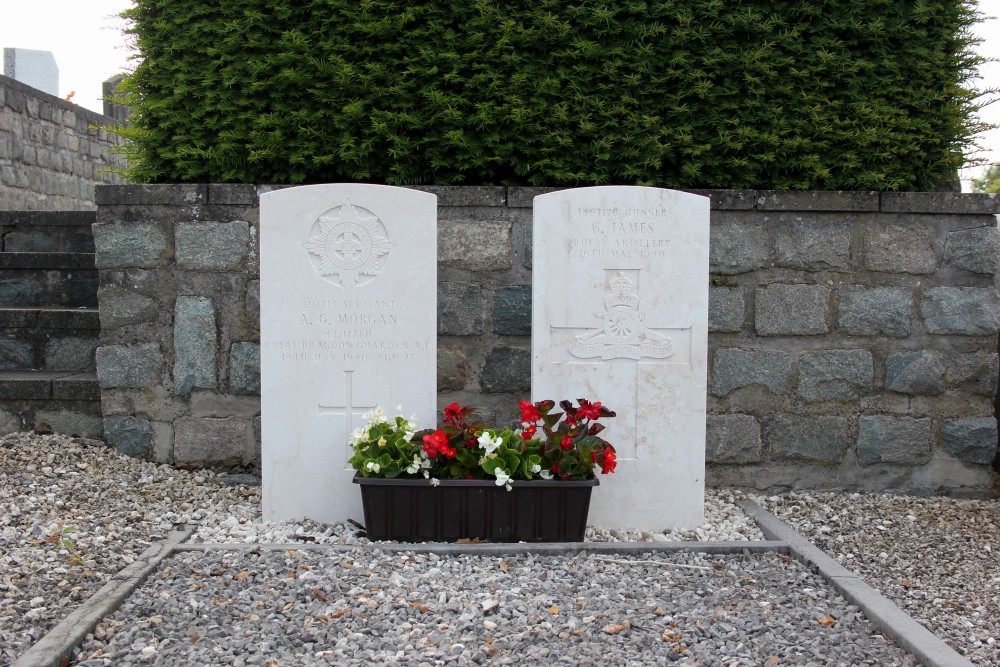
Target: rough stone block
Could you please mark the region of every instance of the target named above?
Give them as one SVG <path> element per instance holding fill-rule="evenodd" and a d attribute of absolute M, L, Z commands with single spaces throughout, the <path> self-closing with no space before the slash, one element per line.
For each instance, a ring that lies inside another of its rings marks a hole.
<path fill-rule="evenodd" d="M 752 463 L 760 461 L 762 445 L 760 425 L 752 415 L 740 414 L 728 414 L 724 415 L 707 415 L 706 450 L 706 461 L 710 463 Z"/>
<path fill-rule="evenodd" d="M 811 271 L 832 270 L 847 270 L 850 265 L 850 226 L 847 222 L 825 223 L 816 223 L 799 218 L 789 224 L 778 227 L 775 244 L 777 265 L 788 268 Z"/>
<path fill-rule="evenodd" d="M 104 440 L 118 451 L 129 456 L 140 458 L 150 458 L 153 450 L 153 431 L 151 423 L 147 420 L 130 416 L 105 416 L 103 422 Z"/>
<path fill-rule="evenodd" d="M 260 280 L 253 280 L 248 282 L 246 293 L 246 317 L 255 329 L 259 330 L 260 322 Z"/>
<path fill-rule="evenodd" d="M 459 391 L 465 388 L 468 376 L 468 364 L 464 353 L 459 348 L 439 347 L 437 357 L 437 385 L 439 391 Z"/>
<path fill-rule="evenodd" d="M 771 392 L 780 393 L 785 391 L 791 367 L 791 358 L 788 353 L 774 350 L 748 350 L 734 348 L 716 350 L 713 357 L 712 384 L 712 395 L 723 396 L 738 388 L 754 385 L 762 385 L 768 388 Z"/>
<path fill-rule="evenodd" d="M 837 400 L 850 400 L 870 391 L 873 380 L 873 358 L 868 350 L 818 350 L 802 353 L 800 357 L 799 380 L 798 393 L 808 401 Z"/>
<path fill-rule="evenodd" d="M 910 334 L 913 299 L 911 289 L 902 287 L 882 287 L 846 286 L 839 293 L 838 328 L 845 333 L 856 336 L 882 336 L 905 337 Z"/>
<path fill-rule="evenodd" d="M 502 347 L 493 349 L 487 357 L 480 379 L 481 390 L 486 393 L 520 393 L 525 394 L 530 391 L 531 365 L 531 353 L 529 349 L 524 349 Z"/>
<path fill-rule="evenodd" d="M 985 396 L 996 396 L 998 381 L 998 365 L 1000 365 L 1000 357 L 997 353 L 983 352 L 982 353 L 954 354 L 947 359 L 946 378 L 949 386 L 958 389 Z"/>
<path fill-rule="evenodd" d="M 736 274 L 748 272 L 767 266 L 770 256 L 767 234 L 761 224 L 745 223 L 734 221 L 726 221 L 718 222 L 712 221 L 710 235 L 710 272 L 720 274 Z"/>
<path fill-rule="evenodd" d="M 947 235 L 944 258 L 944 265 L 950 267 L 981 274 L 994 275 L 997 271 L 997 262 L 1000 255 L 1000 236 L 997 229 L 992 226 L 981 227 L 951 232 Z"/>
<path fill-rule="evenodd" d="M 866 231 L 864 238 L 866 265 L 870 270 L 894 273 L 928 274 L 937 271 L 938 261 L 934 249 L 935 231 L 928 227 L 915 224 L 902 225 L 890 224 L 873 224 Z"/>
<path fill-rule="evenodd" d="M 260 394 L 260 347 L 258 343 L 248 342 L 238 342 L 232 344 L 230 350 L 230 370 L 229 383 L 231 392 L 237 394 Z"/>
<path fill-rule="evenodd" d="M 8 337 L 0 337 L 0 370 L 21 370 L 30 369 L 35 367 L 35 360 L 33 347 L 31 342 L 16 338 Z"/>
<path fill-rule="evenodd" d="M 921 312 L 927 332 L 934 334 L 979 335 L 996 334 L 1000 329 L 1000 297 L 993 288 L 935 287 L 924 291 L 921 306 Z"/>
<path fill-rule="evenodd" d="M 477 284 L 446 282 L 438 282 L 438 335 L 470 335 L 483 333 L 485 328 L 485 320 L 486 302 L 482 294 L 481 286 Z"/>
<path fill-rule="evenodd" d="M 756 209 L 762 210 L 813 211 L 877 211 L 879 207 L 879 193 L 872 191 L 782 191 L 761 191 L 757 193 Z"/>
<path fill-rule="evenodd" d="M 45 424 L 56 433 L 84 437 L 101 437 L 103 429 L 103 418 L 97 415 L 74 412 L 67 410 L 40 410 L 35 413 L 35 427 Z"/>
<path fill-rule="evenodd" d="M 95 370 L 94 352 L 98 343 L 98 339 L 91 337 L 84 338 L 78 337 L 51 338 L 46 344 L 44 366 L 47 370 L 55 370 L 91 371 Z"/>
<path fill-rule="evenodd" d="M 0 279 L 0 307 L 24 307 L 38 305 L 45 292 L 45 286 L 37 280 L 25 278 Z"/>
<path fill-rule="evenodd" d="M 512 265 L 512 231 L 510 222 L 497 220 L 438 220 L 438 261 L 440 265 L 472 271 L 501 271 L 510 269 Z"/>
<path fill-rule="evenodd" d="M 528 226 L 525 231 L 524 239 L 523 264 L 527 268 L 532 268 L 533 256 L 533 227 Z"/>
<path fill-rule="evenodd" d="M 737 332 L 742 330 L 745 306 L 742 287 L 712 286 L 709 292 L 709 310 L 708 315 L 710 332 Z"/>
<path fill-rule="evenodd" d="M 175 389 L 180 396 L 189 396 L 194 388 L 214 389 L 217 385 L 216 374 L 218 344 L 214 307 L 210 298 L 181 296 L 177 298 L 175 309 L 174 340 L 175 360 L 173 373 Z"/>
<path fill-rule="evenodd" d="M 831 290 L 821 285 L 793 284 L 772 284 L 756 289 L 755 327 L 759 335 L 813 335 L 829 332 L 828 315 Z"/>
<path fill-rule="evenodd" d="M 249 223 L 242 221 L 177 224 L 175 231 L 175 252 L 177 265 L 181 270 L 218 272 L 229 271 L 239 271 L 244 268 L 248 254 L 249 240 Z"/>
<path fill-rule="evenodd" d="M 935 395 L 943 393 L 945 388 L 945 368 L 943 359 L 939 354 L 926 351 L 917 351 L 890 355 L 886 362 L 886 375 L 885 384 L 886 388 L 897 393 L 921 395 Z"/>
<path fill-rule="evenodd" d="M 494 296 L 494 325 L 497 333 L 508 335 L 530 335 L 531 329 L 532 305 L 531 306 L 532 289 L 530 285 L 521 285 L 501 288 L 497 289 Z"/>
<path fill-rule="evenodd" d="M 142 388 L 160 384 L 163 367 L 163 356 L 158 344 L 154 343 L 133 345 L 117 345 L 98 347 L 96 351 L 96 359 L 97 375 L 102 389 L 119 388 Z"/>
<path fill-rule="evenodd" d="M 95 264 L 98 269 L 139 268 L 154 268 L 164 263 L 169 256 L 170 246 L 165 229 L 159 224 L 144 222 L 106 222 L 93 225 L 95 248 Z"/>
<path fill-rule="evenodd" d="M 250 423 L 246 419 L 236 418 L 197 418 L 185 417 L 177 419 L 174 423 L 174 460 L 176 464 L 196 466 L 209 465 L 229 465 L 243 462 L 252 436 Z"/>
<path fill-rule="evenodd" d="M 917 419 L 905 417 L 863 415 L 859 419 L 859 431 L 857 447 L 859 461 L 864 465 L 883 463 L 905 465 L 918 465 L 926 463 L 931 460 L 931 419 Z"/>
<path fill-rule="evenodd" d="M 773 458 L 780 460 L 792 460 L 813 461 L 821 463 L 839 463 L 845 455 L 848 445 L 848 419 L 840 417 L 807 415 L 777 415 L 768 426 L 766 433 L 767 443 Z"/>
<path fill-rule="evenodd" d="M 997 424 L 995 417 L 963 417 L 958 419 L 942 421 L 940 432 L 942 449 L 962 461 L 977 464 L 989 464 L 995 459 L 998 439 Z"/>
<path fill-rule="evenodd" d="M 133 324 L 154 321 L 158 311 L 156 303 L 152 298 L 115 286 L 109 286 L 98 290 L 98 302 L 101 327 L 110 330 Z"/>
<path fill-rule="evenodd" d="M 0 435 L 22 431 L 24 427 L 23 427 L 21 418 L 17 414 L 4 410 L 0 409 Z"/>

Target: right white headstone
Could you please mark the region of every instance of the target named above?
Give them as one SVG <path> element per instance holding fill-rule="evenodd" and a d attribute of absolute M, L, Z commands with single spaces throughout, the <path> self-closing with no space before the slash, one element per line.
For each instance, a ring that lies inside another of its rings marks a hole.
<path fill-rule="evenodd" d="M 532 400 L 585 398 L 599 401 L 617 413 L 602 435 L 618 449 L 618 470 L 601 478 L 592 498 L 589 523 L 606 528 L 656 530 L 696 527 L 703 522 L 704 501 L 709 259 L 709 198 L 665 189 L 625 186 L 568 189 L 534 198 L 533 225 Z"/>

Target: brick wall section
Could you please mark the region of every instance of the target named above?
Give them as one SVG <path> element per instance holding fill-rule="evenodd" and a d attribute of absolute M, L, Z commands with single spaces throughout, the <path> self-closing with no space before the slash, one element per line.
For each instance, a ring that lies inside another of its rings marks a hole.
<path fill-rule="evenodd" d="M 99 184 L 117 184 L 122 179 L 104 170 L 116 163 L 117 159 L 110 151 L 120 140 L 106 129 L 114 120 L 33 88 L 7 77 L 0 76 L 0 211 L 20 211 L 94 210 L 94 187 Z"/>
<path fill-rule="evenodd" d="M 987 489 L 998 436 L 992 403 L 997 389 L 1000 300 L 994 285 L 998 253 L 995 216 L 1000 200 L 985 194 L 710 191 L 712 202 L 708 443 L 709 483 L 757 487 L 950 489 L 973 493 Z M 98 187 L 98 220 L 95 231 L 103 338 L 97 356 L 107 438 L 124 451 L 184 465 L 256 464 L 259 460 L 259 305 L 257 188 L 246 185 L 162 185 Z M 458 187 L 425 189 L 439 196 L 438 374 L 439 402 L 477 405 L 487 421 L 513 421 L 516 402 L 530 391 L 531 238 L 531 198 L 552 190 L 534 188 Z"/>

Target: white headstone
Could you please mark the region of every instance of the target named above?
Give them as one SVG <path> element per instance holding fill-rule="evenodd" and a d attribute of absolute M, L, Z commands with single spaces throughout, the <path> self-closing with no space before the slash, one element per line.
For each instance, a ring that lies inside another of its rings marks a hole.
<path fill-rule="evenodd" d="M 567 190 L 534 197 L 533 227 L 532 400 L 585 398 L 599 401 L 617 413 L 602 435 L 618 450 L 617 471 L 601 476 L 592 498 L 589 523 L 607 528 L 657 530 L 695 527 L 703 522 L 706 411 L 709 236 L 709 198 L 657 188 L 614 186 Z"/>
<path fill-rule="evenodd" d="M 362 415 L 379 404 L 392 417 L 400 404 L 405 415 L 416 414 L 420 426 L 434 426 L 436 409 L 436 288 L 437 284 L 436 195 L 401 188 L 360 184 L 296 186 L 260 196 L 261 423 L 263 517 L 268 520 L 311 519 L 327 523 L 362 518 L 360 490 L 350 482 L 354 472 L 348 467 L 350 433 L 364 423 Z"/>

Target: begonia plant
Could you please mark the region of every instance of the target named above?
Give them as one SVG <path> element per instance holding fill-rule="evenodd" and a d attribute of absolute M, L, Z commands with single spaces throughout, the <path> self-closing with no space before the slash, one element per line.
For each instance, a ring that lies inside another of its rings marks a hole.
<path fill-rule="evenodd" d="M 353 433 L 351 443 L 353 454 L 349 460 L 350 465 L 363 477 L 408 478 L 427 478 L 432 484 L 444 479 L 491 479 L 510 490 L 517 481 L 538 479 L 577 480 L 594 478 L 596 468 L 604 475 L 615 471 L 616 455 L 613 445 L 599 436 L 605 427 L 598 420 L 616 415 L 600 403 L 580 398 L 575 404 L 567 399 L 559 402 L 560 411 L 553 412 L 555 401 L 520 401 L 521 428 L 488 428 L 480 421 L 473 419 L 474 408 L 453 403 L 445 408 L 440 428 L 419 430 L 414 418 L 407 419 L 400 415 L 390 419 L 378 407 L 365 415 L 366 425 Z"/>

